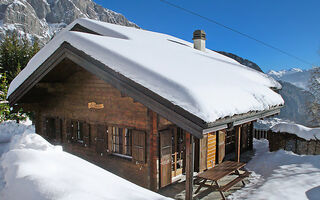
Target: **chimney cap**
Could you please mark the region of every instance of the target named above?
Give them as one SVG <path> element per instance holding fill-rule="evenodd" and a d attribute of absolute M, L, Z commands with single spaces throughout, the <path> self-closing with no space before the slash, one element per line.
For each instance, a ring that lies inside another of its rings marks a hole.
<path fill-rule="evenodd" d="M 206 40 L 206 32 L 205 34 L 204 30 L 195 30 L 193 33 L 193 40 L 198 39 Z"/>

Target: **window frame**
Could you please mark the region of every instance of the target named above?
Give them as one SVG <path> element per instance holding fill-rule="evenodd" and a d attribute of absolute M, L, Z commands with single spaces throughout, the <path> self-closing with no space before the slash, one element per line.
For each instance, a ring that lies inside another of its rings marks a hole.
<path fill-rule="evenodd" d="M 112 130 L 111 134 L 112 142 L 112 154 L 117 156 L 125 158 L 132 159 L 132 129 L 128 128 L 119 127 L 115 126 L 111 126 L 111 130 Z"/>

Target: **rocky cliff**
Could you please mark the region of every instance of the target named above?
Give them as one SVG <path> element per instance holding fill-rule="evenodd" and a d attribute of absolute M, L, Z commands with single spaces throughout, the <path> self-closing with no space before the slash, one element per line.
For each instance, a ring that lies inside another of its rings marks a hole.
<path fill-rule="evenodd" d="M 0 40 L 7 32 L 16 31 L 22 34 L 26 34 L 30 40 L 38 39 L 41 44 L 44 44 L 51 39 L 54 34 L 76 19 L 81 18 L 89 18 L 121 25 L 135 27 L 139 28 L 137 25 L 127 20 L 123 15 L 102 7 L 90 0 L 1 0 L 0 5 Z"/>
<path fill-rule="evenodd" d="M 263 72 L 259 66 L 255 63 L 249 60 L 243 58 L 232 53 L 230 53 L 222 51 L 216 51 L 219 53 L 226 56 L 231 58 L 235 60 L 241 64 L 256 70 L 262 72 Z"/>

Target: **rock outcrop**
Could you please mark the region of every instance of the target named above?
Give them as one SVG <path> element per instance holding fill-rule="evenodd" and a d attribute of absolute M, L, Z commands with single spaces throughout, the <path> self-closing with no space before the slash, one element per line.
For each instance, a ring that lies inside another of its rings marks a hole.
<path fill-rule="evenodd" d="M 0 7 L 0 40 L 6 34 L 11 31 L 16 31 L 20 34 L 25 34 L 31 40 L 38 39 L 41 44 L 44 44 L 51 39 L 54 34 L 78 18 L 88 18 L 102 21 L 122 25 L 140 28 L 137 25 L 127 20 L 123 15 L 102 7 L 90 0 L 1 0 Z"/>

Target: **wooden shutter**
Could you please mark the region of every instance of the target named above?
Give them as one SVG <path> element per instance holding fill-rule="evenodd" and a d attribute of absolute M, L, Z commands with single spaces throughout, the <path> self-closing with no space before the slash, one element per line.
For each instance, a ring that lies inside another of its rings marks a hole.
<path fill-rule="evenodd" d="M 75 122 L 71 120 L 67 120 L 67 139 L 69 143 L 74 141 L 75 140 L 76 124 Z"/>
<path fill-rule="evenodd" d="M 208 135 L 206 135 L 208 134 L 204 135 L 202 139 L 200 139 L 199 144 L 200 142 L 199 147 L 200 145 L 199 149 L 200 153 L 199 160 L 200 158 L 199 163 L 199 172 L 201 172 L 205 170 L 206 168 L 207 170 L 207 147 L 208 139 Z"/>
<path fill-rule="evenodd" d="M 42 136 L 45 138 L 47 138 L 47 127 L 46 118 L 44 117 L 40 118 L 42 119 L 42 123 L 41 121 L 42 127 Z"/>
<path fill-rule="evenodd" d="M 107 134 L 108 132 L 107 138 L 108 136 L 107 143 L 107 148 L 109 153 L 112 153 L 113 149 L 113 130 L 111 126 L 108 127 L 108 131 Z"/>
<path fill-rule="evenodd" d="M 241 137 L 241 151 L 243 151 L 247 149 L 248 132 L 248 124 L 243 124 L 242 127 L 241 134 L 242 132 Z"/>
<path fill-rule="evenodd" d="M 56 118 L 55 121 L 56 140 L 57 142 L 62 143 L 62 120 L 58 118 Z"/>
<path fill-rule="evenodd" d="M 90 145 L 90 124 L 89 124 L 85 122 L 83 124 L 83 139 L 84 145 L 85 147 L 89 147 Z"/>
<path fill-rule="evenodd" d="M 132 157 L 134 161 L 139 161 L 137 162 L 145 163 L 145 153 L 146 147 L 145 149 L 146 144 L 145 137 L 145 132 L 136 130 L 133 130 L 132 133 Z"/>
<path fill-rule="evenodd" d="M 217 137 L 219 138 L 217 138 L 218 144 L 218 152 L 217 152 L 218 154 L 217 159 L 218 157 L 217 164 L 222 163 L 223 160 L 225 156 L 225 141 L 226 135 L 225 131 L 218 131 Z"/>
<path fill-rule="evenodd" d="M 107 144 L 107 136 L 108 138 L 107 131 L 107 127 L 104 125 L 99 124 L 95 126 L 97 127 L 96 128 L 97 132 L 96 131 L 97 137 L 95 138 L 96 142 L 96 152 L 100 154 L 102 154 L 106 152 Z"/>
<path fill-rule="evenodd" d="M 160 133 L 160 186 L 163 187 L 167 185 L 171 184 L 172 175 L 171 171 L 172 171 L 171 167 L 172 163 L 172 134 L 170 130 L 166 130 L 161 132 Z"/>

